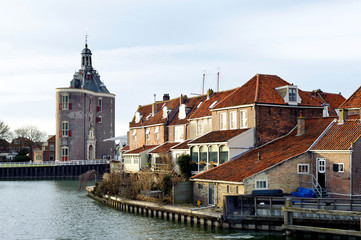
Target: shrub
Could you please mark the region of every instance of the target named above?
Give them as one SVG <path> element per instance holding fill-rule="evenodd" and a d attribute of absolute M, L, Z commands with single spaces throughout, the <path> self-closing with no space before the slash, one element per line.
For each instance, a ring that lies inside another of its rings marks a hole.
<path fill-rule="evenodd" d="M 192 163 L 190 155 L 186 154 L 183 154 L 179 156 L 177 160 L 177 163 L 179 167 L 179 169 L 183 177 L 187 178 L 187 179 L 191 177 L 192 165 Z"/>

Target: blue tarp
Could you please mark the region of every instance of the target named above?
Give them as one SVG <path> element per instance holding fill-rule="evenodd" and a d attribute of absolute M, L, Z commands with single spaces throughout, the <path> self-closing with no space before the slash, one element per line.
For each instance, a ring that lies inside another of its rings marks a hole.
<path fill-rule="evenodd" d="M 303 187 L 298 187 L 296 192 L 292 192 L 291 195 L 298 197 L 311 198 L 317 197 L 316 196 L 315 192 L 310 189 L 302 188 Z"/>

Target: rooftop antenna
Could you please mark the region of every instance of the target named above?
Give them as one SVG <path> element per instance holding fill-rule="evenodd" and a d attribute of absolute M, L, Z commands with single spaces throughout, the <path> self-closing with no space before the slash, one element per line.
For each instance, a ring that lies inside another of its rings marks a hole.
<path fill-rule="evenodd" d="M 204 70 L 203 73 L 203 78 L 202 91 L 202 95 L 204 95 L 205 79 L 205 71 L 207 70 Z"/>
<path fill-rule="evenodd" d="M 218 66 L 217 79 L 217 92 L 219 92 L 219 73 L 220 69 Z"/>

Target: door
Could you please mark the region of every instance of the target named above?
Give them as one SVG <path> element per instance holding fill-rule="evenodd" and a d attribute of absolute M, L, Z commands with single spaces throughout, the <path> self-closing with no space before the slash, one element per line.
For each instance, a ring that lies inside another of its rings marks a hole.
<path fill-rule="evenodd" d="M 326 160 L 324 158 L 321 158 L 317 159 L 317 178 L 318 182 L 322 188 L 325 188 L 325 176 L 326 164 Z"/>
<path fill-rule="evenodd" d="M 209 183 L 208 196 L 208 204 L 210 205 L 214 205 L 215 203 L 215 184 L 213 183 Z"/>

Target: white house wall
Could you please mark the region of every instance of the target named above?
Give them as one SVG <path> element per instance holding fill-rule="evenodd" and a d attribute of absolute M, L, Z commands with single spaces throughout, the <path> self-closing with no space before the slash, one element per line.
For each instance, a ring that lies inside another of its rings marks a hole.
<path fill-rule="evenodd" d="M 229 151 L 229 158 L 231 159 L 236 156 L 244 152 L 249 150 L 249 148 L 253 147 L 255 142 L 255 128 L 251 128 L 245 132 L 233 138 L 228 141 Z"/>

